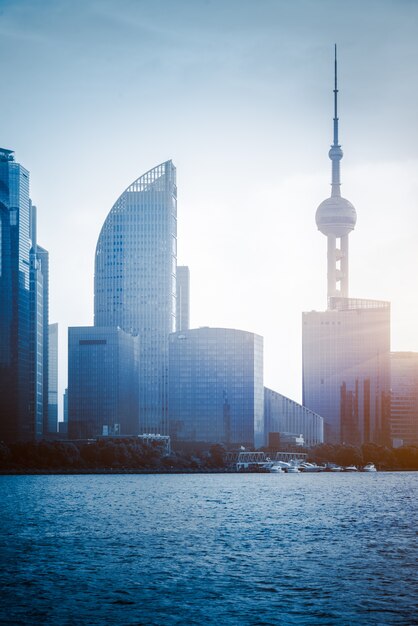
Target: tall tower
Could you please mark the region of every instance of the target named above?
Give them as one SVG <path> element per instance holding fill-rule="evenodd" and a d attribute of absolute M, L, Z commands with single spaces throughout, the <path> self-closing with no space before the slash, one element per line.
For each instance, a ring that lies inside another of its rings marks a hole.
<path fill-rule="evenodd" d="M 343 152 L 339 143 L 338 132 L 338 121 L 337 101 L 338 97 L 337 78 L 337 52 L 335 44 L 334 79 L 334 108 L 333 131 L 333 143 L 329 152 L 329 157 L 332 162 L 331 196 L 322 202 L 319 206 L 316 213 L 316 223 L 318 228 L 327 238 L 327 294 L 328 298 L 336 296 L 348 297 L 349 285 L 349 244 L 348 235 L 355 227 L 357 215 L 354 206 L 346 199 L 341 196 L 340 163 L 343 156 Z"/>
<path fill-rule="evenodd" d="M 175 330 L 176 308 L 177 230 L 177 204 L 176 169 L 170 160 L 151 169 L 131 184 L 118 199 L 105 220 L 97 244 L 95 261 L 94 306 L 94 326 L 115 328 L 119 327 L 126 332 L 139 337 L 139 432 L 168 434 L 167 386 L 168 382 L 168 335 Z"/>
<path fill-rule="evenodd" d="M 36 244 L 36 210 L 29 198 L 29 172 L 14 160 L 13 151 L 0 148 L 0 439 L 9 442 L 31 440 L 42 437 L 45 408 L 44 401 L 45 359 L 44 347 L 47 341 L 44 330 L 45 311 L 48 307 L 44 257 L 40 255 L 41 249 L 47 258 L 48 253 Z"/>
<path fill-rule="evenodd" d="M 375 300 L 350 298 L 348 280 L 348 237 L 356 222 L 356 212 L 352 204 L 340 195 L 340 162 L 343 155 L 338 137 L 337 89 L 337 59 L 335 46 L 334 125 L 334 136 L 329 155 L 332 162 L 331 196 L 321 203 L 316 212 L 316 222 L 319 230 L 326 235 L 328 243 L 328 302 L 326 311 L 312 311 L 302 314 L 303 405 L 323 417 L 325 441 L 331 443 L 346 443 L 357 445 L 367 442 L 389 443 L 390 379 L 389 361 L 390 347 L 390 303 Z"/>

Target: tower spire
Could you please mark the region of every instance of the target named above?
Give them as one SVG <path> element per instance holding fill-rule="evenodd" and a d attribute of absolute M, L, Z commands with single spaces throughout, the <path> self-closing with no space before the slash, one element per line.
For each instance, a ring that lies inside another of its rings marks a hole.
<path fill-rule="evenodd" d="M 356 211 L 352 204 L 346 199 L 341 197 L 340 164 L 343 154 L 339 141 L 338 132 L 338 107 L 337 58 L 337 47 L 334 43 L 334 91 L 333 142 L 328 154 L 332 162 L 331 197 L 322 202 L 317 210 L 316 221 L 318 228 L 323 234 L 327 236 L 328 244 L 327 263 L 328 267 L 327 272 L 328 298 L 335 296 L 348 297 L 348 235 L 354 229 L 356 221 Z"/>
<path fill-rule="evenodd" d="M 335 56 L 334 65 L 334 120 L 334 137 L 333 146 L 338 146 L 338 126 L 337 103 L 337 97 L 338 92 L 337 81 L 337 46 L 338 45 L 334 44 L 334 52 Z"/>
<path fill-rule="evenodd" d="M 341 196 L 340 188 L 341 184 L 340 177 L 340 161 L 343 157 L 343 153 L 338 139 L 338 94 L 337 71 L 337 45 L 334 44 L 334 107 L 333 130 L 333 143 L 329 152 L 329 157 L 332 162 L 332 172 L 331 195 L 333 197 Z"/>

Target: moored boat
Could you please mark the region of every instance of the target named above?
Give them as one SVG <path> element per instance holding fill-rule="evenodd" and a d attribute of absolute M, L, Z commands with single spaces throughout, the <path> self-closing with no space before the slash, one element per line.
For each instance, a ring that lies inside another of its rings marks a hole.
<path fill-rule="evenodd" d="M 324 471 L 325 467 L 319 466 L 316 464 L 311 463 L 307 462 L 304 462 L 300 464 L 299 469 L 303 472 L 316 473 Z"/>
<path fill-rule="evenodd" d="M 370 462 L 366 464 L 362 469 L 363 472 L 377 472 L 377 468 L 376 467 L 373 463 Z"/>
<path fill-rule="evenodd" d="M 357 466 L 351 465 L 343 468 L 343 471 L 346 472 L 357 472 L 358 470 Z"/>

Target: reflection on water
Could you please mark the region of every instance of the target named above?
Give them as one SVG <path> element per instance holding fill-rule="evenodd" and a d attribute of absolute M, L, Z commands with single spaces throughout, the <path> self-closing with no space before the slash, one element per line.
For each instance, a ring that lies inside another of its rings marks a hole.
<path fill-rule="evenodd" d="M 2 595 L 0 613 L 0 624 L 50 624 L 57 625 L 100 624 L 131 625 L 143 624 L 294 625 L 417 624 L 418 605 L 416 597 L 418 552 L 416 538 L 418 473 L 380 473 L 376 474 L 228 475 L 0 476 L 2 492 L 0 550 Z"/>

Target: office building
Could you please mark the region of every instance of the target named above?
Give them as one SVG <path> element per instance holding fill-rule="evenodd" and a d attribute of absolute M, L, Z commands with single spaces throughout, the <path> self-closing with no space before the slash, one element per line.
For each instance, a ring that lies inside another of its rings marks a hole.
<path fill-rule="evenodd" d="M 188 266 L 177 266 L 177 277 L 176 282 L 177 286 L 176 299 L 176 331 L 188 330 L 190 327 L 190 274 Z"/>
<path fill-rule="evenodd" d="M 63 420 L 58 422 L 58 428 L 60 437 L 67 437 L 68 433 L 68 388 L 66 388 L 63 395 Z"/>
<path fill-rule="evenodd" d="M 221 443 L 229 447 L 240 445 L 251 447 L 264 445 L 263 337 L 252 333 L 239 330 L 218 328 L 199 328 L 170 334 L 169 347 L 169 400 L 170 432 L 174 446 L 176 442 Z"/>
<path fill-rule="evenodd" d="M 56 435 L 58 428 L 58 323 L 49 324 L 48 365 L 49 363 L 48 376 L 48 417 L 46 434 L 51 435 Z"/>
<path fill-rule="evenodd" d="M 288 443 L 292 437 L 299 439 L 301 434 L 305 446 L 310 447 L 324 443 L 324 420 L 321 416 L 283 395 L 268 388 L 264 388 L 264 425 L 267 442 L 270 447 L 278 447 L 275 443 L 280 441 Z"/>
<path fill-rule="evenodd" d="M 118 199 L 105 220 L 97 244 L 95 260 L 95 286 L 94 323 L 96 327 L 119 327 L 128 333 L 139 336 L 139 415 L 141 432 L 167 434 L 168 430 L 167 388 L 168 378 L 168 335 L 175 330 L 176 304 L 177 221 L 176 190 L 176 171 L 172 162 L 168 161 L 150 170 L 131 184 Z"/>
<path fill-rule="evenodd" d="M 106 435 L 138 435 L 138 343 L 138 339 L 118 328 L 94 327 L 70 327 L 68 337 L 69 370 L 68 375 L 68 434 L 71 439 L 83 439 Z"/>
<path fill-rule="evenodd" d="M 389 365 L 390 343 L 390 304 L 386 302 L 345 298 L 330 298 L 330 307 L 327 311 L 303 313 L 302 341 L 303 345 L 303 404 L 325 418 L 325 438 L 327 442 L 359 445 L 366 442 L 387 443 L 389 434 L 390 404 L 390 372 Z"/>
<path fill-rule="evenodd" d="M 390 398 L 390 303 L 373 300 L 349 298 L 349 248 L 348 237 L 356 222 L 356 213 L 352 204 L 340 195 L 340 162 L 343 155 L 338 137 L 337 94 L 337 63 L 335 58 L 334 115 L 334 127 L 333 143 L 329 152 L 332 165 L 331 197 L 320 204 L 316 213 L 317 228 L 327 237 L 327 286 L 328 306 L 326 311 L 303 313 L 302 324 L 303 366 L 303 405 L 322 416 L 325 421 L 325 441 L 332 443 L 347 443 L 357 445 L 367 442 L 388 443 L 390 438 L 389 428 Z"/>
<path fill-rule="evenodd" d="M 391 363 L 391 436 L 392 444 L 396 447 L 403 445 L 418 445 L 418 353 L 414 352 L 392 352 L 390 357 Z"/>
<path fill-rule="evenodd" d="M 42 330 L 43 342 L 43 431 L 45 437 L 50 433 L 49 412 L 49 359 L 49 252 L 37 244 L 36 247 L 36 255 L 42 275 L 42 289 L 43 311 L 43 326 Z"/>
<path fill-rule="evenodd" d="M 45 357 L 44 347 L 47 340 L 44 333 L 44 322 L 47 309 L 47 277 L 36 239 L 36 211 L 29 198 L 29 172 L 20 164 L 15 162 L 12 150 L 0 149 L 0 350 L 0 439 L 8 442 L 33 440 L 42 437 L 45 411 L 44 396 Z"/>

